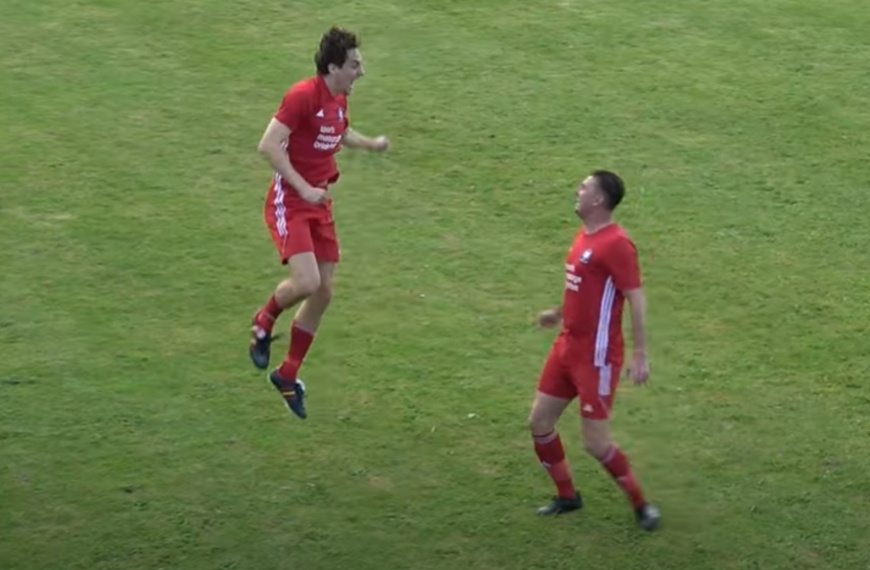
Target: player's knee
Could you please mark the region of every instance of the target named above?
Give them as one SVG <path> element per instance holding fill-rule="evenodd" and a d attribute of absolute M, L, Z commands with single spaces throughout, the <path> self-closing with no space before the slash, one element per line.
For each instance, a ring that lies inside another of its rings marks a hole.
<path fill-rule="evenodd" d="M 528 419 L 529 429 L 533 435 L 545 435 L 553 431 L 556 425 L 556 419 L 548 417 L 543 414 L 537 413 L 533 410 L 530 414 Z"/>
<path fill-rule="evenodd" d="M 328 304 L 331 300 L 333 296 L 333 286 L 331 280 L 329 281 L 322 281 L 316 293 L 318 297 L 324 304 Z"/>
<path fill-rule="evenodd" d="M 310 275 L 306 274 L 300 274 L 293 279 L 295 288 L 298 294 L 306 298 L 311 296 L 317 292 L 321 287 L 320 278 L 318 274 L 315 273 Z"/>
<path fill-rule="evenodd" d="M 583 442 L 584 448 L 588 454 L 595 458 L 600 458 L 606 453 L 611 445 L 610 437 L 602 437 L 597 435 L 590 435 L 584 434 Z"/>
<path fill-rule="evenodd" d="M 319 275 L 320 278 L 318 294 L 322 295 L 325 297 L 332 297 L 333 283 L 334 277 L 332 272 L 325 272 L 321 271 Z"/>

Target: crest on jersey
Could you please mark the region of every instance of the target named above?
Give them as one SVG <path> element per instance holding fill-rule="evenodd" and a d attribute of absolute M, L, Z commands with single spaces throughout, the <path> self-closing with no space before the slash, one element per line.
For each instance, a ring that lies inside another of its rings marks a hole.
<path fill-rule="evenodd" d="M 339 121 L 343 121 L 344 119 L 344 109 L 340 107 L 338 109 L 338 117 Z"/>
<path fill-rule="evenodd" d="M 591 257 L 593 253 L 592 249 L 586 249 L 581 255 L 579 259 L 579 262 L 584 264 L 588 264 Z"/>

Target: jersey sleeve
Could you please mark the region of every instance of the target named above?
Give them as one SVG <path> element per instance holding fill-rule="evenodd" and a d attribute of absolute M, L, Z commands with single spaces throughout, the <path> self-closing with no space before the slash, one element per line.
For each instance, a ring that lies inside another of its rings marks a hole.
<path fill-rule="evenodd" d="M 286 92 L 274 117 L 292 131 L 298 130 L 304 118 L 310 114 L 309 109 L 311 105 L 311 98 L 308 91 L 294 86 Z"/>
<path fill-rule="evenodd" d="M 642 284 L 637 250 L 635 245 L 629 237 L 622 237 L 614 242 L 607 256 L 607 263 L 608 269 L 614 280 L 614 284 L 618 290 L 624 292 L 639 288 Z"/>

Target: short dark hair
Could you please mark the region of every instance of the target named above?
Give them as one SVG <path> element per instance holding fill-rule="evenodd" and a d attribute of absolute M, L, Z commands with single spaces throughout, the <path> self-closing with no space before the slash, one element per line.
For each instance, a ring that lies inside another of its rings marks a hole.
<path fill-rule="evenodd" d="M 329 72 L 329 65 L 331 64 L 342 67 L 347 60 L 347 51 L 358 48 L 361 44 L 359 37 L 354 33 L 340 27 L 334 26 L 322 35 L 318 51 L 314 56 L 317 72 L 321 75 L 327 75 Z"/>
<path fill-rule="evenodd" d="M 618 175 L 610 171 L 604 170 L 595 170 L 592 174 L 606 198 L 608 210 L 613 211 L 622 200 L 625 194 L 625 188 L 624 183 Z"/>

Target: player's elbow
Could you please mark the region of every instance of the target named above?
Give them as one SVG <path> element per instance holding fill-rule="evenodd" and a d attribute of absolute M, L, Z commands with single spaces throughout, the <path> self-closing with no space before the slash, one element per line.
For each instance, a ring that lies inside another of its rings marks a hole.
<path fill-rule="evenodd" d="M 264 137 L 259 143 L 257 147 L 258 152 L 267 156 L 271 154 L 273 145 Z"/>
<path fill-rule="evenodd" d="M 281 157 L 284 153 L 283 149 L 280 143 L 276 143 L 268 140 L 263 140 L 258 146 L 259 153 L 267 159 L 270 163 L 274 164 L 281 161 Z"/>
<path fill-rule="evenodd" d="M 283 146 L 290 134 L 290 130 L 278 121 L 273 118 L 264 132 L 258 145 L 258 150 L 260 153 L 272 156 L 283 151 Z"/>
<path fill-rule="evenodd" d="M 281 141 L 272 128 L 267 130 L 262 136 L 257 148 L 260 153 L 270 155 L 281 149 Z"/>

